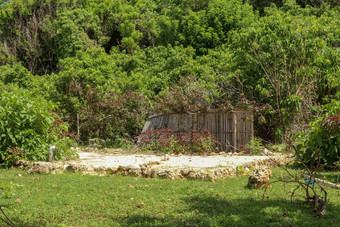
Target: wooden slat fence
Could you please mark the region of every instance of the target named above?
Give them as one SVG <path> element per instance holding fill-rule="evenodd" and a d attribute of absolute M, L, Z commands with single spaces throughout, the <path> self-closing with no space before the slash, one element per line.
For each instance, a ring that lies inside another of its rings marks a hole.
<path fill-rule="evenodd" d="M 191 114 L 185 113 L 171 113 L 155 115 L 149 117 L 143 129 L 143 132 L 158 129 L 170 129 L 177 133 L 184 132 L 188 132 L 191 130 L 196 130 L 201 131 L 207 128 L 217 140 L 221 142 L 220 149 L 226 151 L 238 149 L 239 147 L 248 143 L 254 137 L 253 116 L 252 112 L 247 110 L 239 110 L 231 112 L 224 112 L 217 110 L 211 110 L 204 113 Z"/>

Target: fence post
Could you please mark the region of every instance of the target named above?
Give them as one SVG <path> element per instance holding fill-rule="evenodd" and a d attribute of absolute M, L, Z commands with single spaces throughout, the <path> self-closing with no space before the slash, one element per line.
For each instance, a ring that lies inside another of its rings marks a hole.
<path fill-rule="evenodd" d="M 79 115 L 77 112 L 77 133 L 78 139 L 77 140 L 79 141 L 77 141 L 79 145 L 80 141 L 80 133 L 79 120 Z"/>

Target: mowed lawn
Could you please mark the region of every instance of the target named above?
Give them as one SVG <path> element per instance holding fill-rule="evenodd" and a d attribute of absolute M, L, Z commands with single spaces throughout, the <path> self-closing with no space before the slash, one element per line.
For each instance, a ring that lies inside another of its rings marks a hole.
<path fill-rule="evenodd" d="M 293 185 L 273 184 L 271 188 L 267 190 L 267 196 L 262 200 L 264 190 L 251 190 L 246 188 L 248 176 L 244 176 L 211 182 L 207 181 L 193 180 L 147 179 L 141 177 L 105 176 L 93 176 L 70 173 L 55 175 L 45 175 L 29 174 L 23 171 L 15 169 L 6 170 L 0 168 L 0 181 L 13 183 L 12 196 L 0 198 L 0 204 L 7 206 L 4 210 L 17 226 L 340 226 L 340 190 L 328 189 L 330 203 L 327 208 L 327 215 L 320 219 L 316 218 L 309 205 L 290 201 L 290 191 L 294 189 Z M 274 169 L 275 174 L 281 174 L 281 169 Z M 4 225 L 0 220 L 0 225 Z"/>

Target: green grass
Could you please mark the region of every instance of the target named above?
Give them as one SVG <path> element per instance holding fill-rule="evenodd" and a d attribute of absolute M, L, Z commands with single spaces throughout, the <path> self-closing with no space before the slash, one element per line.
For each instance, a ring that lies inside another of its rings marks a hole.
<path fill-rule="evenodd" d="M 289 201 L 288 192 L 293 189 L 292 185 L 273 184 L 272 188 L 268 189 L 268 198 L 262 201 L 263 190 L 251 190 L 246 188 L 247 176 L 238 177 L 214 182 L 202 181 L 155 179 L 146 179 L 138 177 L 107 176 L 103 177 L 68 173 L 57 175 L 34 175 L 15 169 L 5 170 L 0 168 L 0 181 L 15 183 L 10 197 L 0 198 L 0 204 L 7 205 L 5 211 L 17 226 L 171 226 L 307 226 L 340 226 L 340 191 L 328 189 L 330 201 L 326 216 L 320 219 L 316 218 L 309 205 Z M 21 198 L 21 203 L 14 203 L 17 198 Z M 281 173 L 279 169 L 275 169 L 276 174 Z"/>

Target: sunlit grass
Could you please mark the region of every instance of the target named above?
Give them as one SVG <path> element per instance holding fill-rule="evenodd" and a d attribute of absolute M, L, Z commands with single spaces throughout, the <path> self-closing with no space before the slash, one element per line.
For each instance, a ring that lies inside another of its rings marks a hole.
<path fill-rule="evenodd" d="M 138 177 L 107 176 L 103 177 L 68 173 L 57 175 L 34 175 L 18 170 L 13 169 L 9 170 L 0 170 L 0 180 L 11 182 L 16 185 L 12 191 L 12 196 L 0 199 L 0 204 L 7 205 L 5 211 L 17 226 L 65 225 L 70 226 L 190 226 L 226 226 L 230 225 L 245 226 L 287 226 L 291 225 L 300 226 L 331 226 L 340 225 L 340 194 L 338 190 L 328 189 L 330 201 L 326 216 L 321 219 L 317 219 L 310 206 L 302 203 L 290 202 L 289 191 L 293 189 L 293 185 L 287 185 L 283 187 L 282 183 L 273 184 L 267 193 L 268 197 L 262 201 L 263 190 L 251 190 L 247 188 L 247 176 L 243 176 L 214 182 L 194 180 L 145 179 Z M 282 170 L 276 169 L 274 173 L 279 174 Z M 19 198 L 21 203 L 14 202 Z"/>

